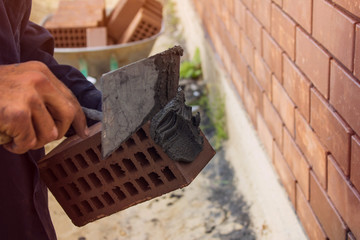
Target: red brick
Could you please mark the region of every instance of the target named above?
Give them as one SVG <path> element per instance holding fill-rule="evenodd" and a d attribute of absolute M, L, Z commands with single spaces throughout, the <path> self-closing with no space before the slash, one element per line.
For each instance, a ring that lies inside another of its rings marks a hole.
<path fill-rule="evenodd" d="M 295 204 L 296 198 L 295 190 L 296 184 L 296 180 L 288 165 L 283 156 L 280 150 L 277 145 L 278 144 L 274 144 L 274 153 L 273 157 L 274 165 L 286 190 L 291 201 L 294 207 L 295 207 L 296 203 Z"/>
<path fill-rule="evenodd" d="M 290 97 L 294 102 L 297 107 L 301 113 L 305 118 L 308 122 L 310 119 L 310 90 L 311 84 L 308 79 L 304 76 L 294 63 L 283 53 L 283 85 Z"/>
<path fill-rule="evenodd" d="M 359 193 L 352 187 L 348 180 L 343 174 L 340 168 L 332 157 L 329 154 L 328 165 L 328 194 L 330 198 L 352 232 L 357 239 L 360 239 L 360 197 Z"/>
<path fill-rule="evenodd" d="M 360 24 L 357 24 L 356 27 L 356 32 L 355 49 L 354 66 L 354 74 L 359 80 L 360 78 Z"/>
<path fill-rule="evenodd" d="M 265 29 L 263 31 L 263 57 L 265 61 L 272 71 L 281 82 L 282 80 L 282 50 L 279 45 L 275 42 Z"/>
<path fill-rule="evenodd" d="M 352 128 L 356 132 L 360 135 L 360 83 L 350 74 L 344 69 L 338 65 L 336 61 L 332 60 L 331 63 L 330 91 L 330 102 L 339 113 Z"/>
<path fill-rule="evenodd" d="M 272 1 L 280 6 L 280 7 L 283 6 L 283 0 L 274 0 Z"/>
<path fill-rule="evenodd" d="M 251 11 L 252 11 L 253 0 L 242 0 L 242 1 L 247 8 Z"/>
<path fill-rule="evenodd" d="M 91 47 L 106 46 L 107 44 L 107 29 L 104 27 L 99 27 L 97 28 L 87 28 L 86 31 L 87 40 L 86 38 L 87 43 L 86 47 Z"/>
<path fill-rule="evenodd" d="M 312 88 L 311 93 L 311 125 L 323 144 L 332 154 L 336 159 L 340 165 L 342 169 L 347 176 L 349 175 L 350 145 L 350 137 L 352 132 L 350 128 L 343 121 L 330 107 L 326 101 L 321 95 L 318 91 Z"/>
<path fill-rule="evenodd" d="M 360 17 L 360 1 L 358 0 L 333 0 L 333 2 L 339 5 L 347 10 L 358 17 Z"/>
<path fill-rule="evenodd" d="M 356 240 L 355 236 L 351 233 L 353 232 L 348 232 L 347 236 L 347 240 Z"/>
<path fill-rule="evenodd" d="M 313 13 L 313 36 L 349 69 L 352 70 L 353 66 L 353 61 L 354 39 L 355 38 L 354 27 L 355 21 L 337 9 L 331 4 L 324 0 L 314 0 Z"/>
<path fill-rule="evenodd" d="M 273 4 L 272 5 L 271 26 L 272 24 L 271 33 L 271 34 L 274 38 L 279 44 L 287 53 L 293 61 L 295 58 L 295 37 L 296 25 L 277 5 Z"/>
<path fill-rule="evenodd" d="M 234 16 L 239 25 L 245 30 L 245 22 L 246 8 L 244 4 L 243 4 L 241 0 L 234 0 Z"/>
<path fill-rule="evenodd" d="M 300 112 L 296 110 L 295 113 L 296 140 L 297 145 L 298 145 L 304 154 L 311 165 L 319 180 L 321 184 L 324 189 L 326 188 L 326 151 L 322 144 L 305 119 L 301 116 Z"/>
<path fill-rule="evenodd" d="M 241 40 L 240 36 L 241 32 L 241 28 L 239 24 L 236 21 L 234 17 L 230 16 L 230 20 L 231 24 L 230 27 L 231 25 L 230 35 L 234 44 L 235 44 L 235 46 L 239 51 L 241 48 Z"/>
<path fill-rule="evenodd" d="M 310 33 L 311 31 L 312 11 L 312 0 L 300 0 L 302 1 L 296 0 L 283 0 L 283 8 L 285 12 L 286 12 L 308 32 Z"/>
<path fill-rule="evenodd" d="M 315 86 L 322 94 L 326 98 L 328 98 L 329 86 L 329 73 L 330 57 L 322 50 L 320 46 L 315 43 L 308 35 L 298 28 L 297 27 L 296 40 L 296 63 L 300 68 L 307 76 L 310 80 Z"/>
<path fill-rule="evenodd" d="M 254 14 L 264 27 L 269 31 L 270 31 L 271 19 L 271 0 L 253 0 L 253 12 Z"/>
<path fill-rule="evenodd" d="M 248 37 L 244 34 L 242 34 L 241 37 L 241 51 L 244 57 L 251 69 L 254 69 L 254 49 L 253 45 Z"/>
<path fill-rule="evenodd" d="M 269 127 L 271 133 L 274 137 L 276 141 L 280 148 L 282 148 L 282 126 L 283 124 L 281 119 L 279 115 L 273 106 L 268 98 L 264 94 L 263 101 L 263 114 L 265 121 Z"/>
<path fill-rule="evenodd" d="M 313 210 L 321 224 L 329 239 L 345 240 L 346 236 L 347 228 L 341 217 L 337 211 L 328 197 L 326 193 L 322 188 L 317 180 L 315 175 L 311 171 L 310 178 L 310 204 Z"/>
<path fill-rule="evenodd" d="M 260 23 L 249 10 L 246 13 L 246 20 L 245 18 L 246 23 L 245 28 L 245 32 L 253 44 L 256 49 L 260 52 L 261 52 L 262 41 L 261 40 L 262 27 Z"/>
<path fill-rule="evenodd" d="M 263 111 L 263 94 L 264 90 L 259 82 L 253 72 L 249 71 L 248 74 L 248 89 L 256 106 L 260 113 L 264 112 Z"/>
<path fill-rule="evenodd" d="M 272 81 L 273 100 L 273 104 L 279 113 L 283 121 L 293 137 L 295 136 L 295 119 L 294 121 L 295 115 L 295 106 L 283 87 L 280 83 L 276 78 L 277 77 L 273 76 Z"/>
<path fill-rule="evenodd" d="M 306 199 L 309 199 L 309 176 L 310 166 L 303 155 L 293 139 L 289 133 L 285 128 L 284 131 L 284 144 L 283 149 L 284 156 L 286 160 L 300 187 L 305 195 Z"/>
<path fill-rule="evenodd" d="M 234 63 L 236 68 L 240 75 L 240 76 L 244 83 L 245 82 L 247 81 L 247 74 L 248 70 L 247 63 L 243 56 L 240 52 L 236 50 L 235 61 Z"/>
<path fill-rule="evenodd" d="M 321 226 L 312 209 L 309 203 L 306 199 L 299 186 L 297 184 L 296 195 L 296 210 L 300 220 L 302 223 L 305 230 L 308 235 L 309 239 L 319 240 L 322 239 L 326 240 L 327 238 L 325 233 Z"/>
<path fill-rule="evenodd" d="M 243 96 L 244 83 L 243 81 L 240 74 L 239 73 L 236 67 L 236 66 L 233 65 L 231 75 L 232 81 L 235 86 L 236 89 L 238 93 L 242 98 Z"/>
<path fill-rule="evenodd" d="M 360 190 L 360 170 L 359 172 L 360 166 L 360 138 L 356 136 L 353 136 L 352 139 L 352 145 L 351 150 L 352 148 L 351 155 L 351 166 L 350 177 L 351 181 L 357 189 L 359 192 Z"/>
<path fill-rule="evenodd" d="M 271 77 L 272 75 L 270 70 L 262 58 L 259 52 L 255 50 L 254 53 L 254 71 L 257 78 L 262 87 L 269 98 L 270 100 L 272 95 L 271 90 Z"/>
<path fill-rule="evenodd" d="M 272 156 L 273 148 L 274 144 L 273 137 L 271 134 L 269 129 L 264 120 L 259 112 L 257 114 L 257 130 L 259 137 L 265 148 L 267 152 L 270 157 Z"/>
<path fill-rule="evenodd" d="M 247 112 L 249 115 L 250 119 L 254 125 L 255 128 L 257 128 L 257 118 L 256 114 L 257 110 L 255 103 L 248 89 L 246 88 L 243 89 L 244 98 L 244 102 Z"/>

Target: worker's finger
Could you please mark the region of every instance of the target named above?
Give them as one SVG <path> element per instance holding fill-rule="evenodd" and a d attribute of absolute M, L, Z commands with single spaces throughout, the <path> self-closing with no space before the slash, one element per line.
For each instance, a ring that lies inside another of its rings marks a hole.
<path fill-rule="evenodd" d="M 42 102 L 35 102 L 37 103 L 32 103 L 31 107 L 32 111 L 32 122 L 36 137 L 36 145 L 31 149 L 37 149 L 42 147 L 46 144 L 58 138 L 58 130 L 52 117 L 45 106 Z"/>

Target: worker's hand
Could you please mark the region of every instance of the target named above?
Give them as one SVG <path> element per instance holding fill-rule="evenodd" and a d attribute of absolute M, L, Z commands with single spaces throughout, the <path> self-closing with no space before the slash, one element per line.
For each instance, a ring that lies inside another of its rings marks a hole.
<path fill-rule="evenodd" d="M 12 137 L 13 141 L 4 145 L 7 150 L 17 154 L 21 154 L 33 149 L 37 149 L 52 141 L 63 137 L 71 124 L 80 137 L 85 137 L 89 134 L 86 124 L 86 119 L 77 100 L 68 88 L 54 76 L 47 66 L 40 62 L 32 61 L 24 63 L 0 66 L 0 131 Z"/>

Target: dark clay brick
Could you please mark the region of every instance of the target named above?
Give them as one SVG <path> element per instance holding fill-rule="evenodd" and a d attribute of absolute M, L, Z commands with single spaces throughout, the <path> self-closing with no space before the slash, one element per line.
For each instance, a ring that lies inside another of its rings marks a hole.
<path fill-rule="evenodd" d="M 347 228 L 341 217 L 333 205 L 326 192 L 322 188 L 312 171 L 310 175 L 311 176 L 310 181 L 310 203 L 312 208 L 329 238 L 330 239 L 334 239 L 345 240 L 346 236 Z"/>
<path fill-rule="evenodd" d="M 350 146 L 350 142 L 351 130 L 338 115 L 334 111 L 323 97 L 312 87 L 311 94 L 311 125 L 314 129 L 316 133 L 319 137 L 321 141 L 324 145 L 332 154 L 335 158 L 347 176 L 349 175 Z"/>
<path fill-rule="evenodd" d="M 343 173 L 341 169 L 331 155 L 329 155 L 328 162 L 328 194 L 334 205 L 341 215 L 349 228 L 356 238 L 360 240 L 360 214 L 358 214 L 360 211 L 360 197 L 359 193 L 350 183 Z"/>
<path fill-rule="evenodd" d="M 303 118 L 298 110 L 296 110 L 295 113 L 296 138 L 296 142 L 299 147 L 306 157 L 313 169 L 319 180 L 321 184 L 324 189 L 326 188 L 326 151 L 316 134 L 313 131 L 305 119 Z"/>
<path fill-rule="evenodd" d="M 302 223 L 305 230 L 308 235 L 309 239 L 314 239 L 318 240 L 322 239 L 325 240 L 328 238 L 327 237 L 311 207 L 309 203 L 306 199 L 299 186 L 297 184 L 296 195 L 296 210 L 300 220 Z"/>
<path fill-rule="evenodd" d="M 146 123 L 114 152 L 110 157 L 105 160 L 101 158 L 101 122 L 90 128 L 90 136 L 84 140 L 76 136 L 67 139 L 38 163 L 42 179 L 75 225 L 81 226 L 134 205 L 187 185 L 191 182 L 212 157 L 215 153 L 204 137 L 203 150 L 191 164 L 172 161 L 158 145 L 153 142 L 149 132 L 150 124 Z"/>
<path fill-rule="evenodd" d="M 311 33 L 312 10 L 312 0 L 300 0 L 302 1 L 296 0 L 283 0 L 283 7 L 284 11 L 303 27 L 307 32 Z"/>
<path fill-rule="evenodd" d="M 295 22 L 292 21 L 277 5 L 273 4 L 272 3 L 271 22 L 272 26 L 271 30 L 271 34 L 273 37 L 279 44 L 287 53 L 293 61 L 295 58 L 295 35 L 296 27 Z"/>
<path fill-rule="evenodd" d="M 284 142 L 283 151 L 285 159 L 287 162 L 299 185 L 307 200 L 309 199 L 309 176 L 310 166 L 308 162 L 306 160 L 304 156 L 296 144 L 292 137 L 286 129 L 284 129 Z"/>
<path fill-rule="evenodd" d="M 352 138 L 352 143 L 351 150 L 352 148 L 351 155 L 351 166 L 350 177 L 351 181 L 359 192 L 360 190 L 360 146 L 360 139 L 359 137 L 354 135 Z"/>
<path fill-rule="evenodd" d="M 313 40 L 304 32 L 298 27 L 296 34 L 296 63 L 299 67 L 307 76 L 310 80 L 326 99 L 328 98 L 329 86 L 329 72 L 330 58 L 328 54 Z"/>
<path fill-rule="evenodd" d="M 284 67 L 283 76 L 283 85 L 290 97 L 294 102 L 297 107 L 306 120 L 310 122 L 310 90 L 311 84 L 309 80 L 305 77 L 294 63 L 283 53 L 283 69 Z"/>
<path fill-rule="evenodd" d="M 314 0 L 313 7 L 313 36 L 338 59 L 349 69 L 352 70 L 353 63 L 354 37 L 355 39 L 354 27 L 355 21 L 326 1 L 322 0 Z"/>
<path fill-rule="evenodd" d="M 332 60 L 331 63 L 330 93 L 330 102 L 339 113 L 352 128 L 358 134 L 360 134 L 360 96 L 360 83 L 334 60 Z"/>

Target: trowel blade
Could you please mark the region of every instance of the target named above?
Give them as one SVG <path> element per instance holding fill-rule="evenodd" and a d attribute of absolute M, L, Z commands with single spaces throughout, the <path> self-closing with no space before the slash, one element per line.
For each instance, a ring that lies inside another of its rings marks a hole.
<path fill-rule="evenodd" d="M 176 96 L 178 87 L 179 79 L 180 58 L 184 52 L 180 46 L 176 46 L 168 50 L 105 74 L 101 78 L 101 87 L 103 95 L 102 100 L 102 109 L 103 113 L 102 128 L 102 154 L 104 159 L 111 155 L 114 151 L 146 122 L 149 120 L 171 100 Z"/>

